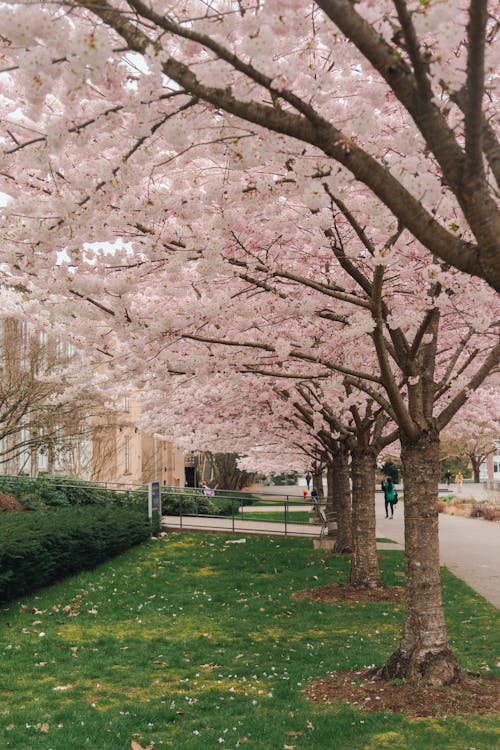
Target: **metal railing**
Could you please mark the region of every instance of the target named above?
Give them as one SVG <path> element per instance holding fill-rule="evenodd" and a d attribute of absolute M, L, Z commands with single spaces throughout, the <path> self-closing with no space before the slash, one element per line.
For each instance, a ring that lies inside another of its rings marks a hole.
<path fill-rule="evenodd" d="M 163 488 L 163 526 L 170 529 L 193 530 L 228 531 L 242 533 L 261 533 L 291 536 L 300 536 L 321 537 L 335 521 L 328 509 L 326 499 L 314 502 L 308 497 L 289 495 L 280 496 L 278 501 L 275 496 L 265 505 L 254 505 L 253 501 L 256 497 L 263 504 L 266 500 L 266 494 L 219 490 L 209 496 L 204 496 L 203 491 L 198 488 Z M 169 496 L 178 498 L 174 513 L 168 512 Z M 308 517 L 300 520 L 294 520 L 295 511 L 308 512 Z"/>
<path fill-rule="evenodd" d="M 240 491 L 216 490 L 207 495 L 203 488 L 183 488 L 161 485 L 162 525 L 169 529 L 201 529 L 238 532 L 278 534 L 288 536 L 322 536 L 335 521 L 328 509 L 327 498 L 317 501 L 298 495 L 269 496 Z M 14 475 L 0 475 L 0 491 L 4 490 L 21 500 L 36 496 L 43 505 L 45 496 L 48 505 L 58 505 L 57 501 L 51 503 L 48 493 L 65 493 L 69 505 L 94 504 L 139 504 L 147 507 L 148 485 L 105 481 L 87 481 L 74 478 L 45 475 L 37 478 Z M 295 511 L 308 513 L 308 518 L 294 519 Z M 254 505 L 255 500 L 260 501 L 260 505 Z M 268 496 L 270 500 L 264 505 Z"/>

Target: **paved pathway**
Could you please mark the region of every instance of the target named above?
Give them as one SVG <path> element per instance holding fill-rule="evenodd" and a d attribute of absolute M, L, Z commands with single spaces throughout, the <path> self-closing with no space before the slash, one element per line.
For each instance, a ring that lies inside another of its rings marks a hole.
<path fill-rule="evenodd" d="M 182 520 L 177 516 L 162 516 L 162 524 L 169 529 L 219 531 L 271 535 L 269 534 L 310 537 L 320 537 L 321 526 L 317 524 L 304 524 L 288 523 L 276 522 L 239 519 L 238 518 L 193 516 L 183 516 Z M 260 510 L 268 512 L 277 508 L 263 506 Z M 249 509 L 254 510 L 250 505 Z"/>
<path fill-rule="evenodd" d="M 440 553 L 441 563 L 462 579 L 470 586 L 498 608 L 500 608 L 500 523 L 490 522 L 484 520 L 439 514 Z M 402 549 L 404 544 L 404 532 L 403 509 L 401 503 L 396 506 L 394 519 L 385 519 L 385 510 L 381 500 L 377 507 L 377 536 L 393 539 L 399 543 L 397 547 Z"/>

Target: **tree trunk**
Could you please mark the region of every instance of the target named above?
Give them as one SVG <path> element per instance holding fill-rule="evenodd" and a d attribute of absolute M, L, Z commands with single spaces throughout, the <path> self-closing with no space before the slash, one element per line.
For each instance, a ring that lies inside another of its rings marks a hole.
<path fill-rule="evenodd" d="M 481 456 L 477 456 L 473 454 L 469 456 L 471 463 L 473 471 L 474 483 L 480 483 L 480 467 L 484 460 Z"/>
<path fill-rule="evenodd" d="M 373 449 L 358 447 L 352 451 L 352 473 L 353 479 L 352 502 L 352 538 L 353 552 L 351 558 L 350 578 L 349 582 L 351 586 L 372 588 L 382 585 L 378 563 L 376 547 L 375 486 L 376 457 Z"/>
<path fill-rule="evenodd" d="M 461 679 L 458 664 L 448 645 L 442 602 L 440 572 L 437 504 L 439 471 L 439 436 L 430 432 L 420 434 L 417 440 L 411 442 L 401 437 L 404 492 L 406 580 L 406 611 L 403 633 L 399 648 L 390 658 L 385 667 L 385 674 L 392 678 L 403 678 L 423 684 L 436 686 L 450 684 Z"/>
<path fill-rule="evenodd" d="M 336 518 L 336 509 L 334 497 L 335 489 L 334 490 L 335 482 L 334 468 L 332 460 L 326 463 L 327 489 L 327 493 L 325 510 L 328 523 L 327 534 L 331 536 L 331 519 Z M 335 524 L 335 535 L 336 533 L 336 522 Z"/>
<path fill-rule="evenodd" d="M 312 469 L 312 485 L 315 490 L 316 488 L 318 499 L 324 499 L 323 478 L 322 474 L 323 474 L 322 470 Z"/>
<path fill-rule="evenodd" d="M 331 488 L 329 487 L 328 493 L 332 498 L 332 505 L 336 512 L 337 524 L 337 536 L 333 551 L 337 553 L 348 553 L 352 552 L 352 523 L 351 492 L 349 479 L 348 450 L 343 445 L 333 452 L 332 459 L 332 484 Z"/>

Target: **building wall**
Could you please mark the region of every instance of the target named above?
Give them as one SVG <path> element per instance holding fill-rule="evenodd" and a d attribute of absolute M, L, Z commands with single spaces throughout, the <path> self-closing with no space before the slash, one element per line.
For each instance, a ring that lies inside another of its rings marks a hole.
<path fill-rule="evenodd" d="M 0 465 L 0 474 L 22 474 L 36 476 L 40 473 L 59 474 L 100 481 L 134 484 L 140 484 L 156 480 L 165 485 L 184 486 L 184 452 L 166 441 L 140 432 L 137 426 L 139 416 L 137 404 L 124 396 L 118 411 L 106 410 L 96 400 L 85 413 L 85 419 L 71 425 L 71 434 L 65 433 L 63 425 L 56 439 L 52 439 L 42 446 L 27 446 Z M 29 370 L 33 375 L 34 388 L 45 372 L 54 372 L 78 354 L 70 344 L 31 330 L 24 323 L 9 319 L 0 322 L 0 375 L 20 373 L 21 380 Z M 22 425 L 18 434 L 0 440 L 0 450 L 20 439 L 29 440 L 29 431 Z M 84 414 L 75 409 L 75 421 Z M 42 425 L 33 425 L 29 427 L 38 432 Z"/>
<path fill-rule="evenodd" d="M 500 481 L 500 452 L 495 452 L 497 453 L 489 455 L 484 463 L 480 466 L 480 481 Z"/>

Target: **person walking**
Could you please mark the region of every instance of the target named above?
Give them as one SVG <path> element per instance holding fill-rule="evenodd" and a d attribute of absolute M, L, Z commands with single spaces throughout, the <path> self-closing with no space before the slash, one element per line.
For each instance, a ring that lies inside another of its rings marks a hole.
<path fill-rule="evenodd" d="M 459 471 L 458 471 L 455 477 L 455 483 L 457 486 L 457 494 L 461 494 L 462 487 L 464 479 L 463 474 Z"/>
<path fill-rule="evenodd" d="M 452 478 L 452 476 L 451 471 L 448 470 L 445 474 L 445 479 L 447 486 L 450 486 Z"/>
<path fill-rule="evenodd" d="M 313 488 L 311 491 L 310 496 L 311 494 L 311 500 L 313 504 L 313 508 L 316 509 L 318 501 L 318 493 L 316 488 Z"/>
<path fill-rule="evenodd" d="M 312 477 L 308 470 L 305 476 L 305 477 L 307 488 L 308 491 L 310 488 L 310 484 Z"/>
<path fill-rule="evenodd" d="M 388 512 L 389 508 L 391 513 L 390 518 L 393 518 L 394 514 L 394 505 L 397 500 L 397 493 L 393 483 L 392 478 L 388 477 L 382 481 L 381 486 L 384 493 L 384 497 L 386 518 L 389 518 Z"/>

